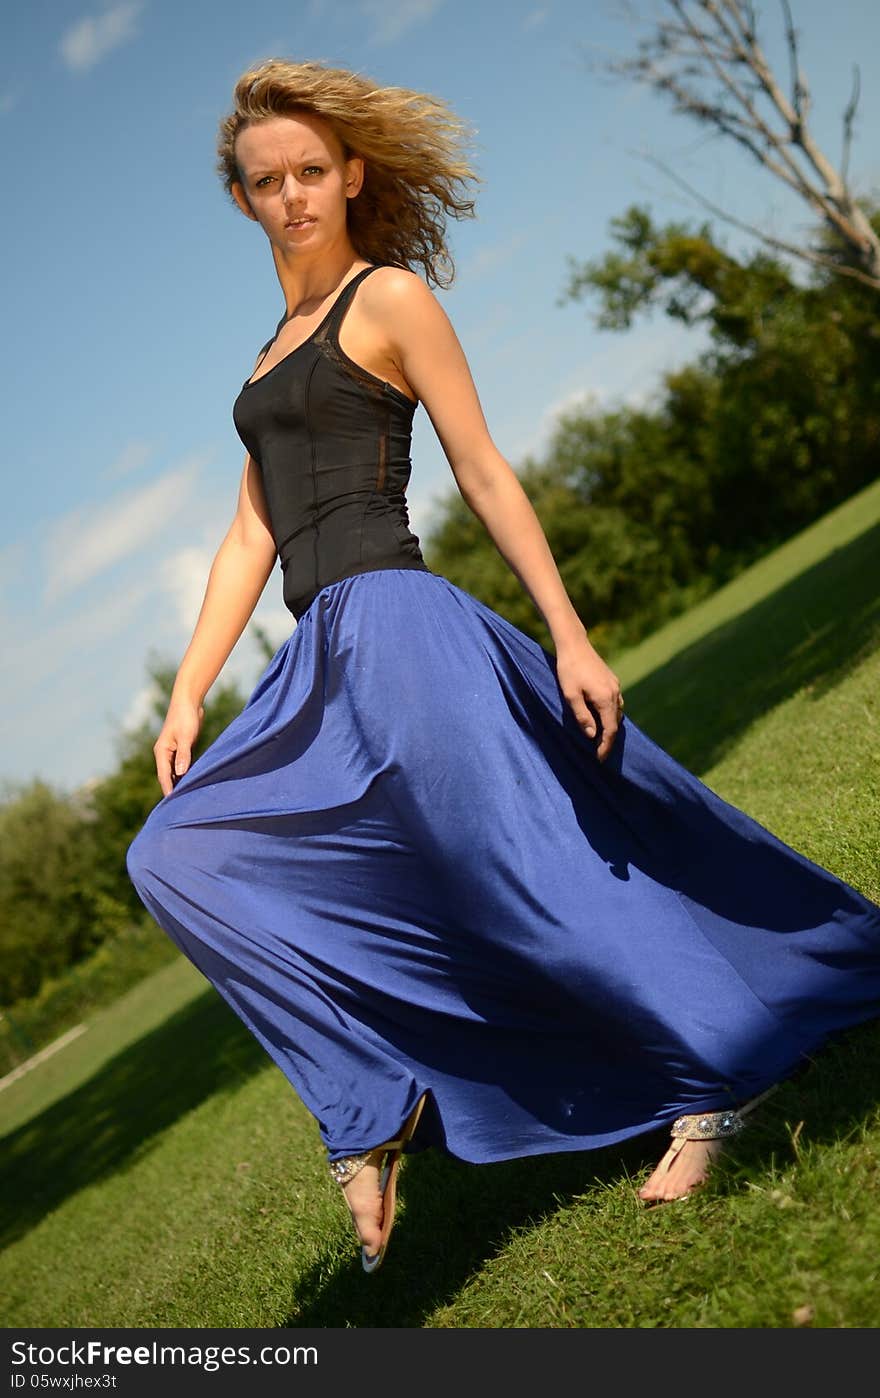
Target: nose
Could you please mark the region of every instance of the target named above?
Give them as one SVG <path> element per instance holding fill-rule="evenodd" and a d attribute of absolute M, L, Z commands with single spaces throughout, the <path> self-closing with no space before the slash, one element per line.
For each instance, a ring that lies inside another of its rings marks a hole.
<path fill-rule="evenodd" d="M 301 193 L 300 188 L 295 176 L 291 174 L 286 174 L 282 186 L 282 199 L 285 205 L 295 204 L 301 200 Z"/>

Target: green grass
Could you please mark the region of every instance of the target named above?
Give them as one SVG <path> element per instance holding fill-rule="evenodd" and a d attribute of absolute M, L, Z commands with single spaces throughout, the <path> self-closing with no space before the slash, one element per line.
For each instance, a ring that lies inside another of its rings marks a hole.
<path fill-rule="evenodd" d="M 144 912 L 144 916 L 102 943 L 87 956 L 45 982 L 34 996 L 21 999 L 0 1014 L 0 1077 L 4 1076 L 71 1028 L 92 1017 L 95 1011 L 116 1000 L 134 984 L 178 956 L 177 948 Z"/>
<path fill-rule="evenodd" d="M 611 1151 L 562 1154 L 474 1167 L 429 1151 L 404 1163 L 398 1223 L 387 1262 L 377 1278 L 364 1277 L 342 1196 L 326 1174 L 316 1125 L 254 1039 L 188 962 L 177 959 L 93 1017 L 81 1038 L 0 1094 L 5 1133 L 0 1215 L 5 1247 L 0 1263 L 6 1326 L 789 1327 L 807 1306 L 814 1326 L 873 1327 L 879 1323 L 880 1119 L 876 1103 L 880 1022 L 840 1037 L 766 1103 L 717 1168 L 711 1188 L 689 1200 L 649 1211 L 639 1206 L 632 1187 L 664 1147 L 663 1137 L 643 1138 Z M 864 492 L 628 654 L 612 657 L 626 689 L 628 714 L 714 788 L 803 852 L 878 900 L 878 697 L 880 693 L 880 484 Z"/>
<path fill-rule="evenodd" d="M 727 800 L 739 806 L 798 849 L 880 903 L 880 741 L 880 481 L 853 497 L 695 608 L 625 654 L 609 657 L 626 693 L 626 710 L 656 741 Z"/>

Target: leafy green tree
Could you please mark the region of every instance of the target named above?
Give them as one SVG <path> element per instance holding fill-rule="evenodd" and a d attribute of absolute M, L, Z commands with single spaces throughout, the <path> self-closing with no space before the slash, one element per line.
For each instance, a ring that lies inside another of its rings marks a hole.
<path fill-rule="evenodd" d="M 42 981 L 88 953 L 107 933 L 98 899 L 89 879 L 88 823 L 70 798 L 38 779 L 23 787 L 10 789 L 0 810 L 0 1003 L 6 1006 L 38 989 Z"/>
<path fill-rule="evenodd" d="M 715 245 L 707 224 L 693 230 L 678 222 L 657 228 L 646 209 L 634 206 L 611 224 L 617 247 L 595 262 L 571 263 L 566 299 L 597 294 L 599 326 L 626 331 L 639 315 L 658 310 L 688 325 L 702 324 L 709 330 L 710 348 L 698 364 L 717 384 L 710 433 L 703 433 L 699 459 L 709 472 L 714 502 L 712 529 L 720 548 L 749 554 L 771 546 L 874 478 L 877 468 L 880 347 L 874 294 L 858 283 L 841 281 L 823 266 L 814 271 L 810 285 L 798 285 L 783 264 L 762 250 L 741 262 Z M 666 409 L 676 413 L 675 375 L 666 379 Z M 880 229 L 880 213 L 871 205 L 871 222 Z"/>
<path fill-rule="evenodd" d="M 23 787 L 9 786 L 0 809 L 0 1003 L 7 1006 L 38 991 L 46 980 L 57 975 L 143 915 L 143 907 L 128 877 L 125 861 L 126 849 L 161 796 L 152 747 L 167 710 L 175 675 L 174 668 L 155 659 L 148 662 L 148 672 L 155 688 L 151 715 L 138 729 L 120 735 L 118 765 L 111 774 L 70 794 L 58 792 L 40 780 Z M 216 684 L 205 701 L 205 716 L 193 756 L 197 758 L 242 709 L 244 700 L 234 682 Z"/>
<path fill-rule="evenodd" d="M 176 674 L 176 668 L 152 656 L 147 663 L 147 671 L 153 685 L 152 715 L 136 729 L 122 733 L 118 745 L 119 757 L 116 769 L 92 787 L 89 802 L 92 815 L 92 869 L 96 885 L 106 896 L 131 914 L 142 911 L 142 905 L 128 877 L 125 861 L 127 848 L 162 795 L 157 776 L 153 745 L 166 715 Z M 195 761 L 241 711 L 246 700 L 235 683 L 220 679 L 211 689 L 205 699 L 203 723 L 192 754 Z"/>
<path fill-rule="evenodd" d="M 527 460 L 518 473 L 541 521 L 573 603 L 597 644 L 610 647 L 631 643 L 732 576 L 749 562 L 875 478 L 880 454 L 880 340 L 872 292 L 821 267 L 807 287 L 796 283 L 786 267 L 763 249 L 740 261 L 715 243 L 709 226 L 655 225 L 647 209 L 634 207 L 611 223 L 615 246 L 596 262 L 572 263 L 567 298 L 595 297 L 600 327 L 628 331 L 639 315 L 658 313 L 708 331 L 709 348 L 683 369 L 665 376 L 657 402 L 650 409 L 572 410 L 559 419 L 543 461 Z M 481 526 L 456 492 L 425 543 L 429 564 L 480 597 L 544 644 L 551 644 L 542 620 Z"/>

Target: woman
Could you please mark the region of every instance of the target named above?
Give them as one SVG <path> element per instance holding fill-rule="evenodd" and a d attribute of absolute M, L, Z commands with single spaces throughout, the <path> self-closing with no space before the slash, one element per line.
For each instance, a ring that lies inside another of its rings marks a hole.
<path fill-rule="evenodd" d="M 390 1233 L 400 1153 L 432 1145 L 474 1163 L 562 1150 L 592 1149 L 671 1124 L 673 1143 L 639 1193 L 649 1203 L 683 1197 L 703 1180 L 722 1139 L 742 1127 L 742 1114 L 830 1033 L 880 1013 L 880 909 L 711 792 L 626 719 L 618 679 L 594 648 L 566 593 L 538 520 L 514 472 L 492 443 L 460 342 L 415 265 L 433 279 L 446 255 L 442 216 L 472 210 L 453 187 L 474 176 L 456 146 L 462 127 L 437 100 L 320 65 L 272 60 L 241 76 L 219 137 L 220 175 L 237 208 L 268 237 L 286 309 L 234 403 L 234 423 L 247 450 L 236 514 L 210 571 L 204 603 L 154 749 L 162 797 L 128 851 L 128 871 L 146 907 L 255 1034 L 315 1117 L 355 1222 L 368 1272 L 380 1265 Z M 463 495 L 547 621 L 555 656 L 425 564 L 406 512 L 412 415 L 420 401 L 429 414 Z M 238 719 L 193 763 L 204 698 L 251 615 L 278 557 L 285 601 L 299 624 L 273 657 Z"/>

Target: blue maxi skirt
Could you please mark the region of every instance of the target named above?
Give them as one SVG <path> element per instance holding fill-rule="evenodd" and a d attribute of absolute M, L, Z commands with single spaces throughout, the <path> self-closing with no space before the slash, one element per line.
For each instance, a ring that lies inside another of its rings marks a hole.
<path fill-rule="evenodd" d="M 271 660 L 244 708 L 153 810 L 127 851 L 128 872 L 147 910 L 252 1031 L 317 1121 L 330 1161 L 391 1139 L 425 1089 L 429 1095 L 412 1149 L 434 1146 L 470 1163 L 604 1146 L 672 1122 L 677 1115 L 741 1103 L 793 1071 L 829 1034 L 880 1014 L 880 907 L 722 800 L 625 717 L 609 758 L 601 764 L 558 687 L 552 654 L 469 593 L 435 572 L 383 568 L 325 585 Z"/>

